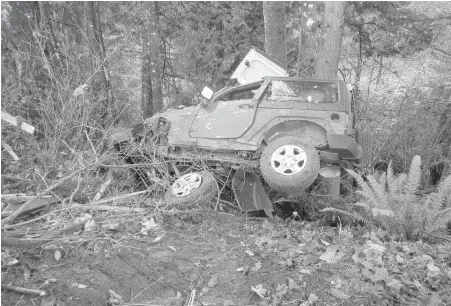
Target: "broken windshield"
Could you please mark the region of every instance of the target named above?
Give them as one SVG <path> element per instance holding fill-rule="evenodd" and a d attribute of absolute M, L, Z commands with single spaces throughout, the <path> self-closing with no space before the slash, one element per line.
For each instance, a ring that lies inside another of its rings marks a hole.
<path fill-rule="evenodd" d="M 283 100 L 299 102 L 318 103 L 335 103 L 339 102 L 338 85 L 339 84 L 333 83 L 316 82 L 312 81 L 308 82 L 290 81 L 289 80 L 285 81 L 276 80 L 271 82 L 271 86 L 269 89 L 269 93 L 268 100 Z"/>

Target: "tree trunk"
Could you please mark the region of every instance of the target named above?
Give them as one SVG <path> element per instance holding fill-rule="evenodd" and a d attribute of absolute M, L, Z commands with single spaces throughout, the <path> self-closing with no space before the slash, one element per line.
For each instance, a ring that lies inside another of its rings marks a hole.
<path fill-rule="evenodd" d="M 265 52 L 270 56 L 279 61 L 286 67 L 287 65 L 287 54 L 286 35 L 285 12 L 285 2 L 272 1 L 270 2 L 265 1 L 263 4 L 264 26 L 265 30 Z"/>
<path fill-rule="evenodd" d="M 319 41 L 318 26 L 317 22 L 311 23 L 314 15 L 320 14 L 320 5 L 317 3 L 311 3 L 306 6 L 301 7 L 302 11 L 301 12 L 301 33 L 299 39 L 299 45 L 297 67 L 297 76 L 302 77 L 313 78 L 315 75 L 315 57 L 316 57 L 318 41 Z"/>
<path fill-rule="evenodd" d="M 142 82 L 142 89 L 141 98 L 142 96 L 141 105 L 142 115 L 144 119 L 152 116 L 153 112 L 152 86 L 151 70 L 149 48 L 149 36 L 150 31 L 148 19 L 144 26 L 143 38 L 142 53 L 142 74 L 141 78 Z M 141 3 L 141 6 L 147 7 L 148 3 Z"/>
<path fill-rule="evenodd" d="M 102 111 L 101 116 L 102 120 L 101 124 L 105 129 L 111 119 L 111 103 L 114 101 L 110 84 L 109 72 L 107 63 L 102 31 L 101 27 L 98 3 L 93 1 L 87 2 L 89 15 L 88 26 L 88 35 L 93 53 L 95 58 L 93 67 L 95 72 L 96 79 L 94 81 L 94 88 L 98 93 Z"/>
<path fill-rule="evenodd" d="M 82 14 L 80 11 L 80 9 L 76 2 L 71 3 L 75 13 L 75 22 L 77 26 L 77 27 L 75 30 L 75 43 L 78 45 L 82 43 L 82 39 L 83 29 L 84 28 L 82 18 Z"/>
<path fill-rule="evenodd" d="M 344 25 L 346 3 L 341 1 L 333 2 L 325 2 L 325 12 L 322 27 L 322 33 L 320 41 L 320 47 L 316 62 L 316 78 L 329 78 L 336 79 L 338 70 L 339 59 L 343 33 Z"/>
<path fill-rule="evenodd" d="M 160 43 L 158 27 L 158 6 L 157 2 L 146 2 L 144 3 L 147 16 L 147 24 L 145 28 L 143 43 L 143 59 L 142 70 L 143 90 L 142 97 L 143 115 L 146 117 L 150 116 L 158 112 L 162 111 L 163 107 L 162 83 L 161 60 L 159 52 L 159 47 Z"/>

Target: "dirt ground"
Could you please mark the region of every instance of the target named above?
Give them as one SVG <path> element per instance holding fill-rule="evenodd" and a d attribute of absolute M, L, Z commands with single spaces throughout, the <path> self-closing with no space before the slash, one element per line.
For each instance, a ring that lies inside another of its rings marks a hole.
<path fill-rule="evenodd" d="M 356 249 L 365 241 L 344 229 L 320 226 L 302 221 L 248 217 L 239 213 L 203 210 L 194 212 L 152 216 L 144 214 L 115 226 L 113 231 L 104 226 L 95 226 L 89 231 L 80 232 L 78 236 L 49 245 L 42 249 L 11 253 L 19 262 L 2 268 L 2 283 L 23 287 L 45 290 L 46 295 L 42 297 L 2 290 L 2 305 L 38 305 L 42 306 L 85 305 L 175 305 L 180 306 L 187 305 L 188 298 L 195 289 L 193 305 L 369 305 L 376 300 L 377 305 L 395 305 L 388 300 L 377 300 L 373 293 L 382 288 L 361 279 L 361 270 L 352 258 Z M 332 261 L 323 260 L 321 255 L 332 246 L 336 246 L 336 253 Z M 145 220 L 152 221 L 146 236 L 141 233 Z M 110 290 L 117 294 L 116 301 L 111 300 Z M 156 242 L 155 237 L 162 237 Z"/>
<path fill-rule="evenodd" d="M 2 273 L 2 283 L 9 283 L 30 288 L 39 288 L 48 293 L 44 298 L 2 290 L 2 305 L 106 305 L 111 290 L 118 294 L 127 305 L 184 305 L 192 290 L 196 290 L 194 305 L 249 305 L 274 303 L 277 298 L 270 295 L 280 294 L 279 300 L 287 304 L 297 305 L 308 300 L 310 293 L 315 293 L 324 305 L 349 305 L 349 300 L 344 303 L 327 294 L 331 281 L 338 273 L 348 271 L 347 267 L 335 266 L 333 271 L 326 266 L 311 274 L 298 272 L 301 267 L 296 263 L 310 255 L 301 234 L 309 224 L 291 221 L 268 222 L 265 218 L 248 218 L 244 216 L 210 210 L 191 214 L 156 218 L 157 228 L 146 236 L 139 236 L 135 234 L 141 227 L 141 221 L 132 221 L 121 224 L 117 230 L 111 233 L 92 232 L 91 238 L 85 237 L 84 242 L 73 244 L 59 244 L 61 257 L 57 262 L 54 249 L 18 253 L 18 263 Z M 258 284 L 269 291 L 262 299 L 250 287 L 258 288 Z M 158 243 L 151 243 L 156 236 L 163 237 Z M 356 297 L 356 303 L 363 304 L 365 299 Z M 311 234 L 311 229 L 306 231 Z"/>

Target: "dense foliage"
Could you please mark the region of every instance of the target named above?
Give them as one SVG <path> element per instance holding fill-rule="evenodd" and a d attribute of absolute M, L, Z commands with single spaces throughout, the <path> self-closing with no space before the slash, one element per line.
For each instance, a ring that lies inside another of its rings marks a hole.
<path fill-rule="evenodd" d="M 112 126 L 129 126 L 140 121 L 143 84 L 161 82 L 164 108 L 197 103 L 197 94 L 205 84 L 217 90 L 221 88 L 252 45 L 264 50 L 265 45 L 263 6 L 261 2 L 160 2 L 156 7 L 156 29 L 149 29 L 148 15 L 143 2 L 102 2 L 91 4 L 80 2 L 2 2 L 2 109 L 14 115 L 21 116 L 37 127 L 39 138 L 34 152 L 46 151 L 50 157 L 69 147 L 83 147 L 86 143 L 85 131 L 96 144 Z M 393 160 L 395 171 L 405 171 L 414 154 L 421 154 L 427 170 L 439 173 L 445 168 L 451 141 L 450 81 L 449 40 L 448 32 L 451 9 L 449 3 L 432 4 L 413 2 L 352 2 L 347 5 L 343 42 L 340 55 L 339 76 L 355 86 L 357 128 L 375 131 L 374 164 Z M 319 2 L 286 2 L 286 33 L 288 68 L 292 75 L 311 77 L 318 48 L 325 6 Z M 159 80 L 145 80 L 142 63 L 146 50 L 145 31 L 156 31 L 159 38 L 158 53 L 162 73 Z M 2 127 L 3 137 L 8 138 L 20 137 Z M 14 150 L 21 150 L 18 142 Z"/>

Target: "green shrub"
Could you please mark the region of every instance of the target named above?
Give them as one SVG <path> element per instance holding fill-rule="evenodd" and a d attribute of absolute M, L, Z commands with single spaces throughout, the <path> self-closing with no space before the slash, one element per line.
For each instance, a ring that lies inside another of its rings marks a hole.
<path fill-rule="evenodd" d="M 418 240 L 424 232 L 430 233 L 446 228 L 447 223 L 451 222 L 451 174 L 441 183 L 436 192 L 426 196 L 416 195 L 421 182 L 421 159 L 418 155 L 413 158 L 408 174 L 394 175 L 391 163 L 385 173 L 377 181 L 373 175 L 367 176 L 367 181 L 352 170 L 347 171 L 355 178 L 360 188 L 356 193 L 361 196 L 361 200 L 353 205 L 351 210 L 347 211 L 333 208 L 325 208 L 323 212 L 329 211 L 345 215 L 364 222 L 382 227 L 398 239 Z"/>

